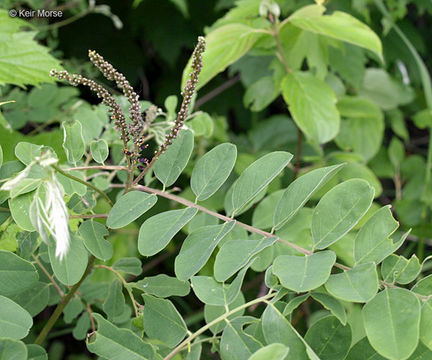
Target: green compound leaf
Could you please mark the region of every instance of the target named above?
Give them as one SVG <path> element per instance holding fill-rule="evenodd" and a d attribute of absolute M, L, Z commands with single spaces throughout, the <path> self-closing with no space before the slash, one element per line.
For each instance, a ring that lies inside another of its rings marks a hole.
<path fill-rule="evenodd" d="M 311 230 L 315 248 L 320 249 L 326 248 L 337 241 L 352 229 L 365 214 L 370 207 L 374 197 L 374 190 L 365 180 L 357 179 L 351 179 L 336 186 L 325 194 L 321 199 L 315 209 L 312 218 Z"/>
<path fill-rule="evenodd" d="M 224 183 L 230 174 L 234 166 L 237 156 L 237 150 L 235 145 L 229 143 L 225 143 L 217 146 L 208 152 L 201 158 L 197 162 L 192 173 L 191 180 L 191 188 L 198 200 L 202 201 L 213 195 Z"/>
<path fill-rule="evenodd" d="M 427 346 L 431 351 L 432 349 L 432 329 L 431 325 L 432 321 L 432 298 L 423 303 L 421 311 L 420 332 L 420 339 L 425 346 Z"/>
<path fill-rule="evenodd" d="M 366 25 L 347 13 L 336 11 L 330 15 L 326 15 L 314 17 L 310 17 L 298 15 L 291 19 L 289 22 L 299 28 L 346 42 L 371 50 L 380 57 L 382 57 L 382 46 L 379 37 Z"/>
<path fill-rule="evenodd" d="M 339 131 L 340 121 L 339 113 L 336 107 L 337 98 L 333 91 L 324 81 L 319 79 L 310 73 L 297 71 L 294 71 L 285 76 L 281 84 L 281 89 L 284 100 L 287 104 L 295 122 L 308 138 L 319 144 L 326 143 L 335 137 Z"/>
<path fill-rule="evenodd" d="M 283 189 L 271 193 L 267 196 L 261 201 L 259 201 L 258 205 L 254 209 L 252 219 L 252 226 L 256 227 L 260 229 L 271 229 L 273 225 L 273 215 L 278 204 L 280 200 L 284 193 Z"/>
<path fill-rule="evenodd" d="M 125 304 L 125 299 L 123 295 L 123 290 L 121 281 L 115 278 L 111 283 L 109 290 L 108 295 L 103 304 L 103 311 L 107 314 L 109 319 L 113 319 L 121 315 L 123 311 Z"/>
<path fill-rule="evenodd" d="M 344 325 L 347 323 L 347 316 L 344 308 L 341 302 L 332 296 L 322 292 L 311 292 L 311 297 L 320 303 L 328 310 Z"/>
<path fill-rule="evenodd" d="M 283 194 L 282 197 L 278 203 L 274 215 L 274 226 L 277 231 L 287 222 L 303 207 L 313 194 L 337 173 L 344 165 L 344 164 L 337 165 L 321 168 L 311 171 L 300 177 L 290 184 Z"/>
<path fill-rule="evenodd" d="M 31 192 L 16 197 L 8 200 L 8 202 L 12 217 L 17 224 L 24 230 L 31 232 L 36 231 L 30 219 L 30 207 L 35 195 L 35 192 Z"/>
<path fill-rule="evenodd" d="M 20 195 L 25 194 L 34 190 L 42 183 L 42 179 L 26 178 L 19 182 L 15 187 L 10 190 L 10 198 L 14 198 Z"/>
<path fill-rule="evenodd" d="M 227 321 L 227 324 L 223 332 L 220 343 L 220 352 L 221 358 L 228 360 L 241 360 L 246 359 L 264 345 L 252 336 L 244 332 L 243 328 L 248 324 L 255 322 L 255 318 L 247 316 L 235 318 L 231 321 Z"/>
<path fill-rule="evenodd" d="M 159 297 L 166 298 L 172 296 L 184 296 L 188 295 L 190 291 L 190 287 L 189 282 L 185 281 L 178 280 L 177 278 L 162 274 L 150 277 L 146 277 L 142 280 L 138 281 L 134 287 L 143 291 L 148 294 L 153 295 Z"/>
<path fill-rule="evenodd" d="M 167 150 L 158 158 L 153 167 L 156 177 L 167 187 L 171 186 L 178 178 L 188 162 L 192 152 L 194 144 L 194 138 L 193 133 L 189 130 L 181 130 Z"/>
<path fill-rule="evenodd" d="M 214 276 L 217 281 L 221 282 L 225 281 L 237 272 L 241 268 L 246 265 L 251 258 L 266 248 L 274 244 L 279 239 L 276 237 L 265 238 L 265 237 L 259 240 L 231 240 L 224 243 L 219 250 L 218 254 L 216 256 L 214 267 Z"/>
<path fill-rule="evenodd" d="M 24 343 L 20 341 L 12 339 L 4 338 L 0 338 L 0 354 L 3 359 L 12 360 L 28 360 L 28 352 L 26 347 Z"/>
<path fill-rule="evenodd" d="M 232 186 L 232 217 L 237 213 L 269 184 L 286 166 L 292 158 L 294 156 L 287 152 L 277 151 L 265 155 L 254 162 L 247 168 L 242 173 Z"/>
<path fill-rule="evenodd" d="M 125 257 L 118 260 L 112 265 L 113 269 L 117 270 L 118 271 L 123 271 L 128 274 L 131 274 L 137 276 L 141 274 L 142 270 L 142 265 L 141 260 L 135 257 Z"/>
<path fill-rule="evenodd" d="M 37 284 L 39 277 L 35 267 L 29 262 L 25 260 L 13 253 L 8 251 L 0 250 L 0 295 L 8 296 L 12 296 L 27 290 Z"/>
<path fill-rule="evenodd" d="M 399 360 L 406 359 L 413 353 L 417 346 L 419 339 L 420 312 L 421 310 L 419 301 L 415 295 L 408 290 L 399 288 L 395 289 L 388 289 L 388 288 L 378 294 L 364 306 L 362 312 L 366 333 L 369 341 L 373 347 L 380 355 L 393 360 Z"/>
<path fill-rule="evenodd" d="M 28 359 L 26 360 L 48 360 L 48 356 L 44 348 L 38 345 L 34 344 L 26 344 L 27 349 L 28 353 Z"/>
<path fill-rule="evenodd" d="M 81 159 L 84 154 L 85 150 L 85 145 L 82 133 L 82 127 L 81 123 L 75 120 L 71 123 L 67 122 L 63 122 L 62 126 L 64 135 L 63 146 L 67 156 L 68 161 L 71 163 L 75 163 Z"/>
<path fill-rule="evenodd" d="M 174 306 L 169 300 L 157 298 L 149 295 L 143 295 L 145 305 L 143 315 L 144 328 L 147 335 L 152 339 L 156 339 L 162 341 L 170 348 L 174 347 L 184 338 L 187 333 L 187 327 L 183 319 Z"/>
<path fill-rule="evenodd" d="M 184 209 L 166 211 L 153 216 L 148 219 L 141 225 L 138 238 L 138 250 L 142 256 L 152 256 L 164 249 L 175 235 L 194 217 L 198 210 L 195 208 L 186 208 Z"/>
<path fill-rule="evenodd" d="M 175 273 L 178 279 L 183 280 L 187 280 L 199 271 L 207 262 L 217 245 L 233 228 L 235 224 L 235 220 L 221 225 L 215 225 L 202 227 L 191 233 L 188 236 L 184 241 L 179 253 L 175 260 Z"/>
<path fill-rule="evenodd" d="M 326 282 L 330 275 L 331 269 L 336 260 L 336 254 L 332 251 L 328 250 L 304 256 L 281 255 L 276 258 L 273 264 L 273 273 L 279 278 L 282 285 L 287 288 L 296 292 L 305 292 L 317 288 Z"/>
<path fill-rule="evenodd" d="M 21 339 L 27 336 L 28 333 L 33 324 L 33 320 L 30 314 L 26 310 L 16 303 L 8 298 L 0 295 L 0 337 L 6 337 L 16 339 Z"/>
<path fill-rule="evenodd" d="M 112 244 L 104 238 L 110 233 L 103 224 L 96 222 L 92 220 L 87 220 L 82 223 L 79 228 L 79 235 L 83 238 L 84 244 L 88 251 L 92 254 L 99 259 L 106 261 L 110 259 L 113 255 L 113 249 Z"/>
<path fill-rule="evenodd" d="M 408 284 L 413 281 L 419 274 L 421 270 L 421 265 L 417 257 L 414 254 L 409 260 L 401 256 L 392 254 L 383 261 L 381 268 L 381 273 L 384 281 L 392 283 Z"/>
<path fill-rule="evenodd" d="M 14 151 L 17 158 L 26 165 L 28 165 L 33 161 L 36 156 L 41 156 L 41 151 L 42 147 L 43 146 L 34 144 L 27 142 L 19 142 L 15 147 Z"/>
<path fill-rule="evenodd" d="M 90 337 L 86 344 L 89 351 L 108 360 L 118 360 L 122 359 L 133 360 L 144 360 L 153 359 L 154 353 L 152 346 L 146 343 L 129 329 L 121 329 L 115 326 L 105 319 L 99 314 L 95 313 L 93 315 L 98 324 L 98 329 L 94 336 Z"/>
<path fill-rule="evenodd" d="M 239 272 L 231 284 L 227 284 L 218 282 L 212 277 L 206 276 L 194 276 L 191 280 L 192 288 L 195 294 L 203 303 L 211 305 L 220 306 L 228 305 L 235 301 L 240 292 L 241 287 L 246 273 L 248 269 L 252 264 L 254 260 L 252 260 Z"/>
<path fill-rule="evenodd" d="M 289 352 L 286 360 L 319 360 L 319 359 L 307 343 L 296 330 L 287 318 L 282 313 L 278 308 L 277 305 L 270 302 L 267 306 L 262 316 L 262 328 L 265 339 L 267 343 L 278 343 L 289 344 Z"/>
<path fill-rule="evenodd" d="M 305 336 L 305 339 L 321 360 L 344 360 L 350 348 L 352 335 L 350 326 L 348 324 L 344 326 L 340 323 L 336 317 L 332 316 L 327 316 L 315 322 L 308 330 Z"/>
<path fill-rule="evenodd" d="M 33 317 L 35 316 L 44 310 L 48 304 L 50 299 L 50 290 L 51 284 L 43 282 L 39 282 L 27 290 L 16 295 L 10 298 L 26 310 Z"/>
<path fill-rule="evenodd" d="M 275 343 L 268 345 L 258 350 L 253 354 L 249 357 L 249 360 L 284 360 L 288 354 L 289 352 L 289 347 L 285 345 L 278 343 Z"/>
<path fill-rule="evenodd" d="M 104 162 L 107 158 L 109 153 L 108 145 L 106 141 L 104 139 L 101 139 L 93 141 L 90 144 L 90 148 L 93 159 L 97 162 L 101 164 L 104 164 Z"/>
<path fill-rule="evenodd" d="M 153 194 L 149 194 L 139 191 L 131 191 L 121 196 L 119 200 L 114 205 L 110 211 L 106 223 L 109 228 L 116 229 L 121 228 L 129 224 L 154 206 L 157 201 L 157 196 Z"/>
<path fill-rule="evenodd" d="M 331 275 L 325 286 L 328 292 L 335 297 L 346 301 L 355 302 L 367 302 L 374 297 L 378 290 L 379 284 L 375 263 L 366 263 L 358 265 L 351 269 L 343 272 L 339 274 Z"/>
<path fill-rule="evenodd" d="M 262 34 L 254 32 L 254 28 L 239 23 L 235 23 L 222 26 L 213 31 L 206 36 L 206 49 L 203 55 L 203 67 L 199 77 L 199 81 L 197 85 L 197 91 L 216 75 L 244 55 L 253 45 Z M 182 83 L 182 88 L 184 87 L 191 71 L 191 62 L 191 58 L 183 72 Z"/>
<path fill-rule="evenodd" d="M 225 306 L 217 306 L 213 305 L 205 304 L 204 309 L 204 314 L 205 320 L 207 324 L 219 317 L 225 314 L 227 310 Z M 240 291 L 235 300 L 227 306 L 230 311 L 242 305 L 246 302 L 243 295 Z M 210 327 L 210 330 L 215 336 L 225 328 L 226 324 L 225 322 L 219 322 Z M 231 320 L 235 318 L 244 314 L 245 310 L 246 309 L 242 309 L 227 317 L 228 320 Z"/>
<path fill-rule="evenodd" d="M 286 305 L 282 313 L 283 313 L 284 316 L 289 315 L 296 309 L 305 301 L 309 298 L 310 294 L 308 293 L 302 295 L 296 296 L 289 301 Z"/>
<path fill-rule="evenodd" d="M 395 242 L 389 237 L 397 230 L 399 223 L 393 218 L 390 206 L 386 206 L 377 211 L 372 216 L 362 227 L 355 238 L 354 257 L 356 263 L 361 263 L 374 262 L 378 264 L 385 258 L 400 247 L 408 234 L 403 235 L 399 241 Z"/>
<path fill-rule="evenodd" d="M 364 338 L 357 342 L 350 350 L 347 356 L 346 360 L 385 360 L 387 359 L 383 357 L 377 353 L 375 349 L 371 346 L 366 336 Z"/>
<path fill-rule="evenodd" d="M 88 253 L 81 238 L 71 234 L 70 243 L 70 248 L 62 260 L 55 256 L 55 244 L 54 242 L 48 246 L 50 262 L 55 275 L 59 281 L 65 285 L 73 285 L 79 281 L 84 273 L 88 262 Z"/>

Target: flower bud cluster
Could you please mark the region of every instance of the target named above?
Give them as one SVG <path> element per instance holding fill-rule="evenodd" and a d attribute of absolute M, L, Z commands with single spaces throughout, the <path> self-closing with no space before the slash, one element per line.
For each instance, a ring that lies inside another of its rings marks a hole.
<path fill-rule="evenodd" d="M 183 126 L 186 119 L 189 111 L 189 107 L 197 85 L 199 75 L 203 66 L 202 61 L 202 55 L 205 50 L 205 37 L 199 37 L 198 42 L 196 46 L 192 55 L 192 61 L 191 65 L 192 71 L 189 75 L 190 76 L 186 83 L 185 87 L 183 93 L 182 91 L 183 100 L 174 125 L 170 132 L 167 136 L 165 142 L 161 146 L 159 150 L 159 155 L 163 153 L 176 137 Z"/>
<path fill-rule="evenodd" d="M 119 88 L 123 91 L 124 95 L 127 97 L 130 104 L 129 112 L 130 116 L 129 132 L 132 136 L 133 142 L 136 147 L 139 147 L 143 142 L 143 137 L 139 135 L 142 134 L 143 126 L 142 110 L 139 101 L 139 96 L 134 92 L 133 88 L 127 80 L 126 77 L 117 70 L 100 55 L 94 51 L 89 50 L 89 57 L 92 62 L 102 73 L 108 80 L 114 80 Z"/>
<path fill-rule="evenodd" d="M 102 86 L 94 81 L 77 74 L 70 74 L 66 71 L 58 71 L 54 69 L 50 71 L 50 76 L 55 77 L 61 80 L 65 80 L 69 82 L 73 86 L 83 85 L 88 87 L 101 99 L 103 104 L 109 107 L 112 114 L 111 117 L 115 124 L 117 129 L 121 132 L 121 138 L 126 145 L 130 138 L 128 129 L 126 123 L 125 117 L 121 108 L 119 104 L 118 105 L 113 96 Z"/>

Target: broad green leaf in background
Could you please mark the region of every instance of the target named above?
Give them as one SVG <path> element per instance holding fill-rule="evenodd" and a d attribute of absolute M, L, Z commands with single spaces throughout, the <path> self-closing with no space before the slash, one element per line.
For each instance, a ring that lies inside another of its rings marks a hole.
<path fill-rule="evenodd" d="M 65 285 L 73 285 L 79 281 L 86 269 L 88 261 L 88 253 L 80 237 L 71 234 L 70 239 L 70 248 L 62 260 L 55 256 L 55 244 L 54 242 L 48 246 L 50 262 L 55 275 L 58 280 Z"/>
<path fill-rule="evenodd" d="M 343 164 L 336 165 L 322 168 L 311 171 L 300 177 L 290 184 L 284 193 L 277 205 L 276 210 L 274 213 L 274 226 L 277 231 L 279 229 L 288 221 L 303 207 L 313 194 L 340 170 L 345 165 Z"/>
<path fill-rule="evenodd" d="M 192 152 L 194 144 L 194 138 L 193 133 L 189 130 L 181 130 L 166 151 L 158 158 L 153 167 L 156 177 L 167 187 L 171 186 L 178 178 L 188 162 Z"/>
<path fill-rule="evenodd" d="M 417 346 L 419 339 L 420 311 L 421 310 L 419 301 L 415 295 L 408 290 L 399 288 L 386 289 L 379 293 L 363 307 L 362 313 L 366 332 L 369 341 L 374 348 L 381 355 L 393 360 L 399 360 L 406 359 L 413 353 Z"/>
<path fill-rule="evenodd" d="M 316 16 L 312 17 L 299 15 L 289 18 L 290 23 L 302 29 L 357 45 L 358 46 L 363 47 L 372 51 L 382 58 L 382 46 L 379 38 L 369 27 L 358 20 L 354 17 L 346 13 L 338 11 L 334 11 L 331 15 Z"/>
<path fill-rule="evenodd" d="M 109 153 L 108 145 L 106 141 L 104 139 L 101 139 L 93 141 L 90 144 L 90 148 L 93 159 L 97 162 L 101 164 L 104 164 L 104 162 L 107 158 Z"/>
<path fill-rule="evenodd" d="M 146 343 L 129 329 L 122 329 L 117 327 L 106 320 L 99 314 L 95 313 L 93 316 L 97 322 L 98 328 L 95 334 L 87 340 L 87 347 L 89 351 L 108 360 L 118 360 L 122 359 L 133 360 L 145 360 L 152 359 L 154 355 L 154 351 L 151 345 Z"/>
<path fill-rule="evenodd" d="M 384 117 L 379 107 L 372 102 L 366 99 L 358 97 L 351 97 L 345 96 L 337 102 L 337 107 L 342 118 L 340 131 L 335 140 L 339 147 L 344 150 L 351 150 L 363 156 L 366 161 L 370 160 L 378 151 L 381 145 L 384 133 Z"/>
<path fill-rule="evenodd" d="M 328 142 L 336 136 L 339 130 L 340 122 L 340 118 L 336 106 L 336 96 L 333 91 L 326 83 L 307 72 L 296 71 L 288 74 L 281 83 L 282 94 L 285 101 L 288 105 L 292 116 L 297 125 L 308 138 L 319 144 Z"/>
<path fill-rule="evenodd" d="M 220 354 L 223 359 L 228 360 L 239 360 L 248 359 L 252 354 L 263 346 L 261 342 L 250 335 L 245 333 L 243 329 L 247 324 L 256 321 L 256 318 L 245 316 L 236 318 L 231 321 L 227 321 L 227 324 L 223 332 L 220 343 Z"/>
<path fill-rule="evenodd" d="M 391 140 L 389 145 L 388 148 L 388 155 L 391 162 L 396 170 L 399 171 L 401 164 L 405 157 L 405 149 L 403 144 L 398 138 L 394 136 Z"/>
<path fill-rule="evenodd" d="M 408 260 L 402 256 L 392 254 L 383 261 L 381 268 L 381 273 L 384 281 L 387 282 L 392 283 L 396 282 L 402 284 L 408 284 L 413 281 L 419 274 L 421 270 L 421 266 L 419 261 L 415 254 Z"/>
<path fill-rule="evenodd" d="M 336 260 L 336 256 L 334 252 L 328 250 L 304 256 L 281 255 L 276 258 L 273 264 L 273 273 L 279 278 L 282 285 L 287 288 L 296 292 L 305 292 L 317 288 L 326 282 L 330 275 L 331 269 Z"/>
<path fill-rule="evenodd" d="M 11 199 L 10 198 L 8 202 L 12 217 L 17 224 L 24 230 L 31 231 L 29 232 L 36 231 L 30 219 L 30 207 L 35 195 L 35 192 L 30 192 Z"/>
<path fill-rule="evenodd" d="M 29 262 L 25 260 L 13 253 L 8 251 L 0 250 L 0 295 L 8 296 L 12 296 L 28 289 L 35 285 L 38 281 L 39 277 L 35 267 Z"/>
<path fill-rule="evenodd" d="M 294 310 L 298 308 L 301 304 L 309 298 L 310 294 L 311 293 L 307 293 L 305 294 L 296 296 L 289 301 L 286 305 L 282 312 L 284 316 L 290 315 Z"/>
<path fill-rule="evenodd" d="M 349 270 L 341 272 L 343 273 L 331 275 L 325 286 L 328 292 L 335 297 L 345 301 L 354 302 L 367 302 L 374 297 L 378 290 L 379 283 L 378 282 L 378 277 L 375 264 L 373 263 L 365 263 L 356 266 Z"/>
<path fill-rule="evenodd" d="M 193 131 L 195 137 L 202 136 L 207 138 L 211 136 L 213 134 L 214 128 L 214 122 L 212 118 L 208 113 L 202 112 L 195 116 L 185 124 Z"/>
<path fill-rule="evenodd" d="M 190 291 L 190 287 L 189 282 L 185 281 L 178 280 L 177 278 L 168 276 L 164 274 L 160 274 L 155 276 L 145 278 L 137 282 L 135 287 L 143 291 L 148 294 L 164 298 L 172 296 L 186 296 Z"/>
<path fill-rule="evenodd" d="M 283 344 L 278 343 L 275 343 L 268 345 L 258 350 L 253 354 L 249 357 L 249 360 L 284 360 L 286 357 L 289 351 L 289 347 Z"/>
<path fill-rule="evenodd" d="M 305 340 L 315 352 L 318 357 L 322 360 L 344 360 L 350 348 L 351 342 L 351 329 L 349 324 L 343 326 L 335 316 L 326 316 L 313 324 L 308 330 L 305 336 Z"/>
<path fill-rule="evenodd" d="M 3 162 L 3 152 L 1 144 L 0 146 L 0 167 L 2 166 Z"/>
<path fill-rule="evenodd" d="M 239 23 L 225 25 L 218 28 L 207 35 L 206 40 L 206 49 L 203 55 L 203 67 L 199 77 L 199 81 L 197 87 L 197 91 L 215 76 L 244 55 L 253 45 L 262 34 L 255 32 L 253 28 Z M 182 84 L 182 88 L 184 87 L 191 71 L 191 58 L 183 73 Z"/>
<path fill-rule="evenodd" d="M 63 147 L 66 153 L 68 161 L 74 164 L 81 159 L 84 154 L 85 150 L 85 145 L 82 133 L 82 127 L 81 123 L 77 121 L 70 122 L 63 122 L 62 126 L 64 135 L 63 143 Z"/>
<path fill-rule="evenodd" d="M 374 197 L 374 190 L 366 181 L 359 179 L 353 179 L 344 182 L 334 187 L 321 198 L 313 213 L 311 230 L 315 248 L 320 249 L 324 249 L 337 241 L 352 229 L 365 214 L 371 205 Z"/>
<path fill-rule="evenodd" d="M 139 191 L 131 191 L 120 197 L 109 212 L 106 224 L 109 228 L 116 229 L 121 228 L 129 224 L 154 206 L 157 201 L 157 196 L 153 194 L 149 194 Z"/>
<path fill-rule="evenodd" d="M 183 319 L 172 303 L 169 300 L 157 298 L 150 295 L 143 295 L 145 305 L 143 315 L 144 326 L 146 334 L 152 339 L 156 339 L 162 341 L 170 347 L 174 347 L 184 338 L 187 333 L 187 327 Z"/>
<path fill-rule="evenodd" d="M 0 9 L 0 23 L 2 24 L 0 42 L 0 86 L 7 83 L 20 86 L 29 85 L 37 85 L 43 82 L 51 82 L 55 81 L 49 75 L 50 70 L 54 68 L 61 70 L 60 62 L 55 58 L 49 54 L 50 49 L 40 45 L 33 39 L 37 33 L 33 31 L 19 31 L 19 28 L 23 26 L 29 27 L 29 22 L 17 18 L 9 17 L 8 10 Z"/>
<path fill-rule="evenodd" d="M 403 105 L 412 102 L 414 95 L 412 89 L 404 85 L 400 82 L 390 76 L 384 69 L 374 68 L 367 68 L 363 80 L 362 84 L 358 91 L 359 95 L 373 102 L 384 110 L 389 110 L 397 108 L 399 105 Z"/>
<path fill-rule="evenodd" d="M 181 280 L 187 280 L 201 269 L 206 263 L 219 242 L 232 230 L 235 224 L 235 220 L 230 222 L 218 225 L 207 226 L 200 228 L 188 235 L 188 236 L 184 241 L 179 253 L 176 257 L 175 262 L 175 275 Z"/>
<path fill-rule="evenodd" d="M 148 219 L 141 225 L 138 238 L 138 250 L 141 255 L 148 256 L 154 255 L 164 249 L 175 235 L 194 217 L 197 212 L 197 208 L 186 208 L 184 209 L 166 211 L 153 216 Z"/>
<path fill-rule="evenodd" d="M 377 353 L 375 349 L 371 346 L 366 336 L 364 338 L 357 342 L 350 350 L 347 356 L 346 360 L 366 360 L 364 359 L 373 360 L 385 360 L 387 359 L 383 357 Z"/>
<path fill-rule="evenodd" d="M 103 224 L 96 222 L 92 220 L 87 220 L 82 223 L 79 228 L 79 233 L 83 239 L 84 244 L 87 249 L 91 253 L 97 258 L 105 261 L 110 259 L 113 255 L 113 249 L 112 244 L 104 238 L 110 233 Z"/>
<path fill-rule="evenodd" d="M 28 354 L 27 349 L 24 343 L 18 340 L 11 339 L 5 338 L 0 338 L 0 353 L 4 359 L 13 360 L 28 360 Z"/>
<path fill-rule="evenodd" d="M 234 216 L 239 210 L 249 202 L 275 178 L 284 168 L 292 158 L 292 154 L 287 152 L 277 151 L 263 156 L 254 162 L 245 170 L 241 174 L 232 187 L 232 201 L 233 213 L 229 215 Z"/>
<path fill-rule="evenodd" d="M 191 180 L 191 187 L 197 198 L 197 200 L 205 200 L 215 193 L 226 180 L 233 169 L 237 156 L 237 150 L 235 145 L 226 142 L 215 147 L 208 152 L 201 158 L 197 162 L 192 173 Z"/>
<path fill-rule="evenodd" d="M 135 257 L 123 257 L 118 260 L 112 265 L 113 269 L 137 276 L 141 274 L 142 270 L 142 265 L 141 260 Z"/>
<path fill-rule="evenodd" d="M 123 295 L 122 282 L 118 279 L 116 279 L 111 282 L 109 289 L 108 295 L 103 304 L 103 311 L 107 314 L 109 319 L 113 319 L 121 315 L 123 311 L 125 304 L 125 299 Z"/>
<path fill-rule="evenodd" d="M 66 195 L 70 195 L 77 194 L 81 196 L 85 195 L 87 191 L 87 186 L 81 183 L 61 174 L 57 172 L 56 175 L 57 178 L 60 183 L 61 184 Z M 72 173 L 74 174 L 72 175 L 80 179 L 85 181 L 84 176 L 81 172 L 76 171 Z"/>
<path fill-rule="evenodd" d="M 321 292 L 312 292 L 311 294 L 312 298 L 320 303 L 328 310 L 344 325 L 347 323 L 347 316 L 344 308 L 341 302 L 332 296 L 328 295 L 327 293 Z"/>
<path fill-rule="evenodd" d="M 411 289 L 412 291 L 418 294 L 425 296 L 430 296 L 432 293 L 432 274 L 431 274 L 418 281 Z"/>
<path fill-rule="evenodd" d="M 355 238 L 354 257 L 356 263 L 361 263 L 372 262 L 379 264 L 382 260 L 395 251 L 401 246 L 405 238 L 403 235 L 399 241 L 394 242 L 390 237 L 397 229 L 400 224 L 393 218 L 390 206 L 384 206 L 372 215 L 372 216 L 362 227 Z"/>
<path fill-rule="evenodd" d="M 422 304 L 421 314 L 420 329 L 420 338 L 424 345 L 427 346 L 432 352 L 432 329 L 431 325 L 432 321 L 432 297 Z"/>
<path fill-rule="evenodd" d="M 27 336 L 28 333 L 33 324 L 33 320 L 30 314 L 26 310 L 16 303 L 8 298 L 0 295 L 0 337 L 6 337 L 16 339 L 21 339 Z"/>
<path fill-rule="evenodd" d="M 217 281 L 221 282 L 225 281 L 233 275 L 240 269 L 247 264 L 252 257 L 273 244 L 279 239 L 276 237 L 264 237 L 259 240 L 233 240 L 225 242 L 220 248 L 215 260 L 214 267 L 214 276 Z"/>

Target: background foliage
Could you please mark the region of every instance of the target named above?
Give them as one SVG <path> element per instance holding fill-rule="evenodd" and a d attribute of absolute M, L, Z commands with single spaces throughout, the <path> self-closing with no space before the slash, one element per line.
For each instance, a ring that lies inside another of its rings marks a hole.
<path fill-rule="evenodd" d="M 0 178 L 3 185 L 20 173 L 26 175 L 9 187 L 0 189 L 0 354 L 10 359 L 160 359 L 173 357 L 177 359 L 432 359 L 432 278 L 429 259 L 431 242 L 432 89 L 428 69 L 431 59 L 427 45 L 431 35 L 431 2 L 415 0 L 300 1 L 223 0 L 99 1 L 4 1 L 0 10 Z M 78 73 L 104 84 L 127 113 L 128 100 L 87 61 L 88 49 L 95 49 L 125 75 L 140 96 L 142 109 L 156 118 L 147 131 L 149 148 L 142 153 L 149 158 L 173 125 L 181 99 L 180 93 L 190 72 L 190 55 L 199 35 L 205 35 L 207 44 L 200 80 L 185 129 L 146 175 L 141 186 L 123 196 L 122 184 L 127 183 L 123 147 L 106 109 L 88 89 L 54 81 L 48 74 L 52 68 Z M 43 242 L 34 219 L 33 198 L 47 202 L 52 176 L 58 181 L 70 217 L 71 247 L 64 260 L 56 258 L 53 239 Z M 8 10 L 44 8 L 64 10 L 63 19 L 10 18 Z M 82 166 L 95 168 L 70 171 L 65 169 Z M 45 333 L 57 310 L 59 317 Z"/>

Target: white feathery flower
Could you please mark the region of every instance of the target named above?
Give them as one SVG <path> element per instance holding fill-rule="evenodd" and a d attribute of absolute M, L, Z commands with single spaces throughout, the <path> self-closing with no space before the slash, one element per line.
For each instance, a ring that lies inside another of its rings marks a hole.
<path fill-rule="evenodd" d="M 41 236 L 44 242 L 48 243 L 50 234 L 56 243 L 56 255 L 61 261 L 69 249 L 70 239 L 68 224 L 68 214 L 66 205 L 63 199 L 63 189 L 53 173 L 50 179 L 44 182 L 38 189 L 30 208 L 30 215 L 31 221 Z"/>

